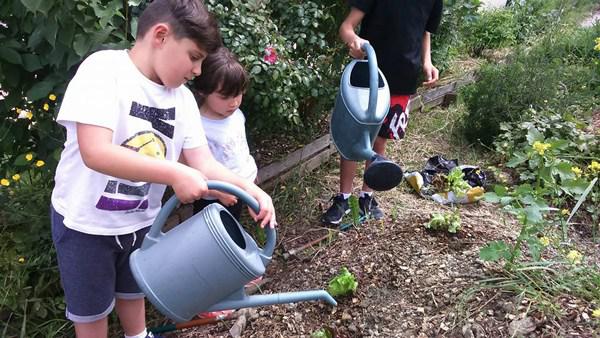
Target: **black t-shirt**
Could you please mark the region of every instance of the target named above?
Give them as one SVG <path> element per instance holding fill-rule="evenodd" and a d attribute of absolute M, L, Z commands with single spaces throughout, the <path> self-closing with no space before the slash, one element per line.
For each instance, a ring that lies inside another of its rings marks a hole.
<path fill-rule="evenodd" d="M 378 66 L 384 74 L 388 82 L 391 94 L 396 95 L 409 95 L 415 93 L 417 86 L 417 82 L 421 69 L 422 42 L 425 31 L 433 33 L 437 30 L 441 19 L 443 0 L 349 0 L 349 5 L 366 13 L 361 23 L 359 36 L 369 41 L 373 47 L 377 55 Z"/>

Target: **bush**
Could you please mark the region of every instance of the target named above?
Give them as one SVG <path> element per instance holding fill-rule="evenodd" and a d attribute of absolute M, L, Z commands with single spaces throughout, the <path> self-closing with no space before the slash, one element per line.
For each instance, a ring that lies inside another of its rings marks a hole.
<path fill-rule="evenodd" d="M 598 101 L 600 75 L 594 63 L 597 57 L 594 53 L 594 38 L 600 35 L 600 25 L 592 29 L 563 30 L 543 38 L 536 46 L 529 50 L 523 49 L 519 51 L 505 64 L 486 65 L 479 71 L 477 83 L 464 87 L 461 96 L 469 110 L 463 120 L 465 136 L 472 142 L 480 141 L 489 146 L 500 132 L 500 124 L 504 122 L 519 122 L 526 111 L 531 108 L 538 110 L 548 110 L 582 116 L 590 113 Z"/>
<path fill-rule="evenodd" d="M 475 20 L 463 28 L 465 37 L 464 42 L 467 49 L 470 54 L 478 57 L 484 49 L 495 49 L 513 45 L 516 41 L 517 26 L 511 11 L 503 9 L 500 10 L 486 11 Z"/>
<path fill-rule="evenodd" d="M 335 91 L 335 82 L 339 77 L 340 69 L 331 66 L 341 64 L 339 55 L 344 55 L 338 46 L 336 34 L 338 23 L 331 13 L 336 13 L 341 5 L 333 1 L 326 3 L 314 1 L 267 1 L 263 0 L 245 1 L 236 0 L 222 1 L 210 0 L 206 3 L 220 21 L 224 42 L 239 58 L 251 75 L 251 85 L 241 108 L 248 116 L 248 125 L 257 132 L 263 134 L 278 133 L 284 130 L 291 130 L 297 133 L 312 130 L 324 112 L 333 106 Z M 272 53 L 270 60 L 266 53 Z"/>

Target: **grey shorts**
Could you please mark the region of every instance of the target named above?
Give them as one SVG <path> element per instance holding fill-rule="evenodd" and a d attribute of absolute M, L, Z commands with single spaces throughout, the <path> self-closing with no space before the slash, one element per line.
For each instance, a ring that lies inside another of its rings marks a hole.
<path fill-rule="evenodd" d="M 139 248 L 149 227 L 139 230 L 134 233 L 116 236 L 104 236 L 87 234 L 67 228 L 63 222 L 64 218 L 51 207 L 52 238 L 57 252 L 58 264 L 63 288 L 65 293 L 66 309 L 66 317 L 70 320 L 77 323 L 88 323 L 104 318 L 113 310 L 116 298 L 123 299 L 139 299 L 144 297 L 131 272 L 129 264 L 129 256 L 135 249 Z"/>

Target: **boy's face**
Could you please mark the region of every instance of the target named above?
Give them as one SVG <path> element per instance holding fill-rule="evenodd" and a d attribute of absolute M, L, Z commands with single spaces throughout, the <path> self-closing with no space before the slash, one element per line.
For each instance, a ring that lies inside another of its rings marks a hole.
<path fill-rule="evenodd" d="M 224 118 L 229 116 L 238 109 L 242 102 L 243 93 L 236 96 L 225 96 L 216 91 L 206 96 L 203 107 L 207 112 Z"/>
<path fill-rule="evenodd" d="M 205 58 L 207 54 L 204 50 L 200 49 L 194 41 L 188 38 L 176 39 L 174 35 L 170 32 L 158 40 L 153 63 L 155 76 L 152 80 L 170 88 L 175 88 L 200 75 L 202 62 Z"/>

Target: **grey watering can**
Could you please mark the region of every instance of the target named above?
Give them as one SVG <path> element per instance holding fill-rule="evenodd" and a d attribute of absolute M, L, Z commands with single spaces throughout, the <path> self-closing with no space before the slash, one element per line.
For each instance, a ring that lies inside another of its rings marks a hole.
<path fill-rule="evenodd" d="M 333 142 L 343 158 L 352 161 L 372 161 L 364 173 L 364 182 L 373 189 L 380 191 L 392 189 L 400 183 L 403 176 L 402 169 L 397 164 L 374 152 L 372 147 L 381 126 L 388 112 L 390 103 L 390 94 L 387 81 L 377 66 L 375 51 L 370 44 L 366 43 L 360 47 L 367 53 L 367 60 L 354 60 L 345 67 L 340 83 L 340 88 L 336 100 L 330 123 L 330 129 Z"/>
<path fill-rule="evenodd" d="M 276 231 L 272 228 L 266 228 L 267 237 L 265 246 L 261 249 L 230 213 L 220 204 L 212 204 L 166 233 L 160 231 L 168 216 L 178 203 L 178 199 L 174 196 L 168 200 L 160 211 L 145 238 L 140 249 L 133 252 L 130 257 L 130 266 L 135 279 L 146 296 L 159 311 L 176 322 L 188 321 L 197 314 L 202 312 L 314 300 L 323 300 L 335 306 L 336 302 L 326 291 L 320 290 L 249 296 L 245 294 L 244 287 L 247 283 L 264 274 L 276 244 Z M 255 211 L 259 211 L 258 202 L 242 190 L 228 183 L 213 181 L 208 181 L 208 188 L 233 194 L 245 202 Z"/>

